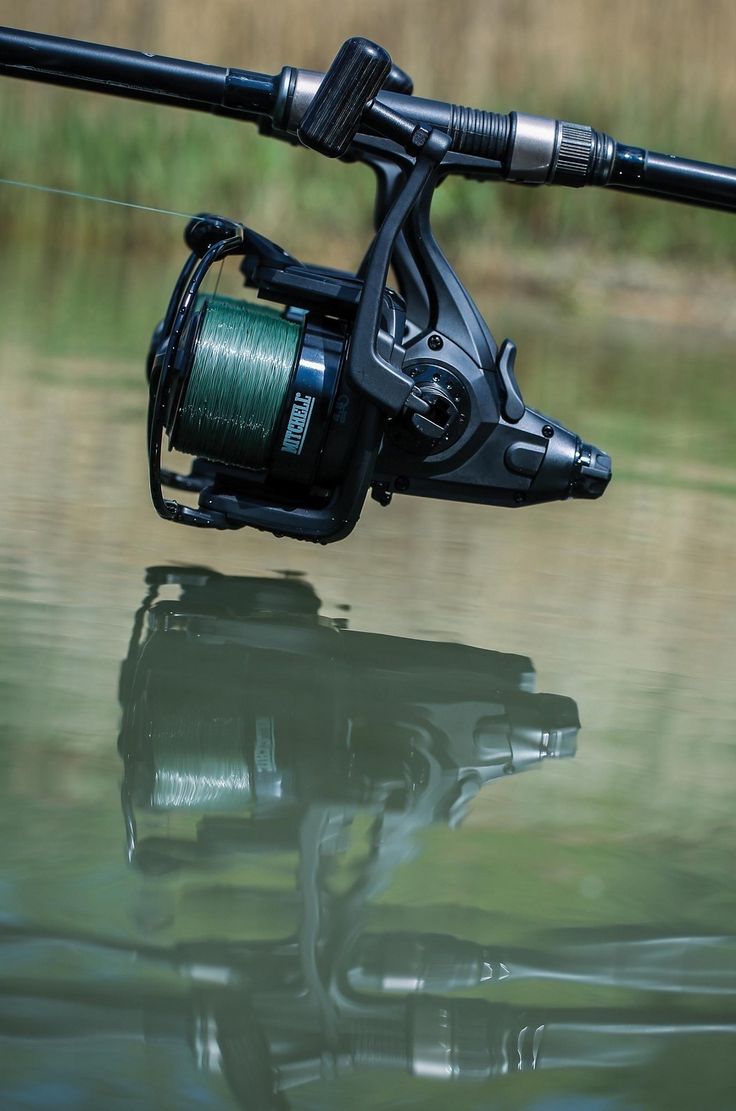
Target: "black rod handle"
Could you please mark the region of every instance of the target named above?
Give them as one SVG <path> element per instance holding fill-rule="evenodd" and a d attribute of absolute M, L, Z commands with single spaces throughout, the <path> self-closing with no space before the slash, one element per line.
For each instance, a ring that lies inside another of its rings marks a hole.
<path fill-rule="evenodd" d="M 616 189 L 727 211 L 736 210 L 736 169 L 688 159 L 616 143 L 607 185 Z"/>
<path fill-rule="evenodd" d="M 90 82 L 103 89 L 112 84 L 146 91 L 165 97 L 171 96 L 210 102 L 221 100 L 227 71 L 220 67 L 155 56 L 136 51 L 44 35 L 10 28 L 0 28 L 0 64 L 19 70 L 25 70 L 30 79 L 42 74 L 70 77 L 81 83 Z"/>
<path fill-rule="evenodd" d="M 0 74 L 124 97 L 251 118 L 270 113 L 273 107 L 278 79 L 267 75 L 198 63 L 125 49 L 4 27 L 0 27 Z"/>

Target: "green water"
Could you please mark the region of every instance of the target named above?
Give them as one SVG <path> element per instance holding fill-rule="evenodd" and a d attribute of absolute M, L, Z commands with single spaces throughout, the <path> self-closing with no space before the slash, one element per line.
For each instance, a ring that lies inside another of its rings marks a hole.
<path fill-rule="evenodd" d="M 397 498 L 388 510 L 371 503 L 351 539 L 325 550 L 256 534 L 208 535 L 162 523 L 149 506 L 144 445 L 143 355 L 175 275 L 176 259 L 100 256 L 87 247 L 0 261 L 0 369 L 3 405 L 0 559 L 0 1103 L 7 1108 L 445 1107 L 545 1110 L 733 1107 L 736 970 L 733 809 L 736 640 L 733 563 L 736 535 L 732 332 L 681 312 L 657 320 L 634 290 L 638 311 L 589 312 L 513 288 L 483 290 L 478 298 L 495 328 L 519 342 L 518 374 L 526 397 L 614 455 L 615 480 L 603 500 L 511 512 Z M 265 1096 L 275 1079 L 285 1089 L 278 1105 Z"/>

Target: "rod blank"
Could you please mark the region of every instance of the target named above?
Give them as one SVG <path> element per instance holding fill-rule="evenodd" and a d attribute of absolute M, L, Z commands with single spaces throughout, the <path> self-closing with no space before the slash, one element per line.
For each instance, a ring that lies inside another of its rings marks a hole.
<path fill-rule="evenodd" d="M 0 74 L 91 91 L 252 119 L 272 110 L 275 91 L 275 79 L 267 75 L 197 63 L 125 49 L 2 27 L 0 31 Z"/>

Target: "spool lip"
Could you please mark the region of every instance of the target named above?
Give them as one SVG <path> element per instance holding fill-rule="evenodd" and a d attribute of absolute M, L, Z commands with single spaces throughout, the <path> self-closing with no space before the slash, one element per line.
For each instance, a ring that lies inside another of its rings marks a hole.
<path fill-rule="evenodd" d="M 194 253 L 190 254 L 176 282 L 165 314 L 163 331 L 167 334 L 167 341 L 161 350 L 160 364 L 151 368 L 147 427 L 149 488 L 155 511 L 164 519 L 207 528 L 230 528 L 226 515 L 202 508 L 195 509 L 164 497 L 162 485 L 165 480 L 161 465 L 161 456 L 166 418 L 171 416 L 172 381 L 179 371 L 174 371 L 173 363 L 178 355 L 180 342 L 204 278 L 213 263 L 237 251 L 242 251 L 245 228 L 241 225 L 233 225 L 238 235 L 213 243 L 200 258 Z"/>
<path fill-rule="evenodd" d="M 177 354 L 180 365 L 172 367 L 173 378 L 169 391 L 164 422 L 168 438 L 169 450 L 176 449 L 175 442 L 181 409 L 189 382 L 194 358 L 194 353 L 211 300 L 207 297 L 198 307 L 195 299 L 192 304 L 192 315 L 186 324 L 178 348 Z"/>

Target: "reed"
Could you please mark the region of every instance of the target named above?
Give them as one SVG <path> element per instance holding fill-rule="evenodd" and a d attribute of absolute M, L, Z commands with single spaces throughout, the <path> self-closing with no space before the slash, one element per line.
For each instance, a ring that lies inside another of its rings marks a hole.
<path fill-rule="evenodd" d="M 733 5 L 727 0 L 666 0 L 618 0 L 456 0 L 452 5 L 435 0 L 376 0 L 369 5 L 352 0 L 283 0 L 276 6 L 232 0 L 109 0 L 104 6 L 83 0 L 52 6 L 41 0 L 2 0 L 0 14 L 6 24 L 274 72 L 285 62 L 323 69 L 344 37 L 358 32 L 383 42 L 426 94 L 505 110 L 512 107 L 591 122 L 627 141 L 715 161 L 734 161 L 736 70 L 732 63 Z M 189 211 L 219 209 L 257 225 L 298 252 L 315 256 L 367 237 L 370 215 L 370 181 L 365 171 L 332 165 L 317 156 L 260 140 L 252 128 L 204 116 L 7 81 L 0 88 L 0 122 L 3 134 L 2 174 Z M 508 248 L 579 243 L 589 250 L 638 250 L 649 254 L 707 259 L 733 257 L 736 231 L 729 217 L 608 194 L 526 190 L 455 183 L 439 191 L 435 215 L 449 249 L 461 249 L 469 234 L 491 238 Z M 139 236 L 125 216 L 51 199 L 47 203 L 5 189 L 2 197 L 12 230 L 62 240 L 68 233 L 106 241 L 114 235 Z M 143 237 L 160 244 L 171 231 L 161 222 L 151 221 Z"/>

